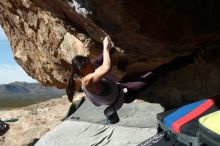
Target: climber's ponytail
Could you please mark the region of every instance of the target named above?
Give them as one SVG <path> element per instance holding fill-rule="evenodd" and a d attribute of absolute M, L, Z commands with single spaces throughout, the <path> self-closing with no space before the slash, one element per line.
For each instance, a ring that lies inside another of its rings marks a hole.
<path fill-rule="evenodd" d="M 73 98 L 73 97 L 75 93 L 76 88 L 75 81 L 73 78 L 74 76 L 74 71 L 72 67 L 71 72 L 71 73 L 67 83 L 66 89 L 66 93 L 68 97 L 68 99 L 71 103 Z"/>

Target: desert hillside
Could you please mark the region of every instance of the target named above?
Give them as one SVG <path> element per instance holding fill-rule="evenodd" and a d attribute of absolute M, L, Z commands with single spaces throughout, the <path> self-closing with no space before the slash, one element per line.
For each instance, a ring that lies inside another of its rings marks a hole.
<path fill-rule="evenodd" d="M 5 84 L 1 84 L 0 87 L 0 99 L 5 97 L 16 98 L 20 97 L 25 98 L 30 98 L 47 97 L 59 97 L 65 94 L 65 91 L 60 89 L 55 88 L 57 87 L 44 86 L 38 83 L 34 83 L 18 82 L 11 82 L 13 83 Z"/>

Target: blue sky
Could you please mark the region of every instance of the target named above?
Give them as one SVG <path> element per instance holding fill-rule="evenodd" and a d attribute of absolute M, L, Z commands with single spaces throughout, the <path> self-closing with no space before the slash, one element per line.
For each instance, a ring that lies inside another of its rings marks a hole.
<path fill-rule="evenodd" d="M 7 37 L 4 32 L 4 31 L 0 25 L 0 84 L 5 84 L 10 83 L 16 81 L 33 82 L 37 82 L 34 80 L 29 76 L 26 73 L 16 62 L 14 59 L 10 45 L 9 41 L 8 41 Z"/>

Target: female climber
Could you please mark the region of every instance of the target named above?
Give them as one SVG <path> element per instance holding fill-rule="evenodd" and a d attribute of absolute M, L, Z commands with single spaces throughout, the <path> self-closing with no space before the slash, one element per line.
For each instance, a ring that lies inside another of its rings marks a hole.
<path fill-rule="evenodd" d="M 90 101 L 97 106 L 104 105 L 109 105 L 117 110 L 125 103 L 130 103 L 137 98 L 139 93 L 145 89 L 150 85 L 163 74 L 187 65 L 194 62 L 195 54 L 191 54 L 187 56 L 180 57 L 175 59 L 171 62 L 160 66 L 153 70 L 149 72 L 149 71 L 144 73 L 140 76 L 134 77 L 121 81 L 114 76 L 111 72 L 111 61 L 110 56 L 114 53 L 115 49 L 112 44 L 111 40 L 107 36 L 103 41 L 103 53 L 93 61 L 86 57 L 82 56 L 75 56 L 72 60 L 72 65 L 70 77 L 67 85 L 66 92 L 69 100 L 72 101 L 75 91 L 83 90 Z"/>

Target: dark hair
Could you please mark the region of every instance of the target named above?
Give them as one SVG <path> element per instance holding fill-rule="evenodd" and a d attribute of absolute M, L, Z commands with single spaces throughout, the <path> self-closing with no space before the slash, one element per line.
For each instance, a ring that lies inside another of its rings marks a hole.
<path fill-rule="evenodd" d="M 75 87 L 76 89 L 75 84 L 75 80 L 73 79 L 74 73 L 73 69 L 71 69 L 71 73 L 68 80 L 66 88 L 66 93 L 68 97 L 68 99 L 71 103 L 73 98 L 73 97 L 75 93 Z"/>
<path fill-rule="evenodd" d="M 80 76 L 80 71 L 79 73 L 80 68 L 84 67 L 86 65 L 87 61 L 87 57 L 78 55 L 79 56 L 75 56 L 72 60 L 71 73 L 68 80 L 66 88 L 66 93 L 68 97 L 68 99 L 71 103 L 73 98 L 73 97 L 75 93 L 76 88 L 75 81 L 73 78 L 76 76 Z"/>
<path fill-rule="evenodd" d="M 78 55 L 79 56 L 75 56 L 72 60 L 72 68 L 76 69 L 75 70 L 75 74 L 79 76 L 80 76 L 80 74 L 79 69 L 85 66 L 87 62 L 87 57 Z"/>

